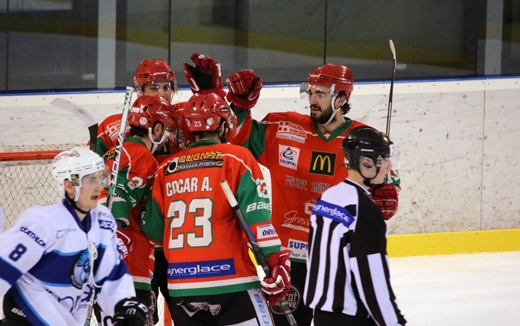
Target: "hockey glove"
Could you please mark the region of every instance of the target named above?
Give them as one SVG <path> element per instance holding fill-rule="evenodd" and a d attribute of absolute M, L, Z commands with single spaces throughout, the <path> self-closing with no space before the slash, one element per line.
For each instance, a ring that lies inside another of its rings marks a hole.
<path fill-rule="evenodd" d="M 120 301 L 116 304 L 115 309 L 115 314 L 113 318 L 113 326 L 141 326 L 146 325 L 147 321 L 148 309 L 145 303 L 140 299 L 136 297 L 128 297 Z"/>
<path fill-rule="evenodd" d="M 269 305 L 274 305 L 284 297 L 291 288 L 291 278 L 290 273 L 291 269 L 290 254 L 290 250 L 286 249 L 279 252 L 271 254 L 268 258 L 268 264 L 270 268 L 270 276 L 263 279 L 261 283 L 261 290 L 266 294 L 266 298 Z"/>
<path fill-rule="evenodd" d="M 371 197 L 375 203 L 379 206 L 386 221 L 392 218 L 396 214 L 398 207 L 398 194 L 397 187 L 391 184 L 382 184 L 380 185 L 375 185 L 370 189 Z"/>
<path fill-rule="evenodd" d="M 123 229 L 127 227 L 128 225 L 128 221 L 127 219 L 117 218 L 116 219 L 116 224 L 118 229 Z"/>
<path fill-rule="evenodd" d="M 226 83 L 229 89 L 229 91 L 226 97 L 228 102 L 232 103 L 235 108 L 244 109 L 249 109 L 256 105 L 262 88 L 262 78 L 257 76 L 253 71 L 247 70 L 242 70 L 230 76 L 226 79 Z"/>
<path fill-rule="evenodd" d="M 116 233 L 117 237 L 117 241 L 118 247 L 121 252 L 123 259 L 127 257 L 129 253 L 133 250 L 133 241 L 125 234 L 119 230 L 117 230 Z"/>
<path fill-rule="evenodd" d="M 184 63 L 184 68 L 185 76 L 193 93 L 208 93 L 213 92 L 224 98 L 226 94 L 223 88 L 221 77 L 221 66 L 219 61 L 198 53 L 192 53 L 191 60 L 195 63 L 195 67 L 187 63 Z"/>

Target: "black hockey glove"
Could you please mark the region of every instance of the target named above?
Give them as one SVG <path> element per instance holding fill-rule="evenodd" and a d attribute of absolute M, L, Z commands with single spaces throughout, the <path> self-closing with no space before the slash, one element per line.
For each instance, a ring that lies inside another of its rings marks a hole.
<path fill-rule="evenodd" d="M 117 228 L 119 229 L 123 229 L 127 227 L 129 225 L 122 219 L 116 219 Z"/>
<path fill-rule="evenodd" d="M 140 299 L 136 297 L 128 297 L 120 301 L 116 304 L 115 309 L 115 314 L 113 318 L 113 326 L 142 326 L 146 325 L 147 321 L 148 308 L 147 308 L 145 303 Z"/>

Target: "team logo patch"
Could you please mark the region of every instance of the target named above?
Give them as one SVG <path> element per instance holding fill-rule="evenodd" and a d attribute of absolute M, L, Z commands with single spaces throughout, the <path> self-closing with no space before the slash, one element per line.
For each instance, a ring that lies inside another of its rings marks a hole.
<path fill-rule="evenodd" d="M 336 159 L 336 154 L 332 153 L 320 152 L 313 152 L 312 153 L 309 170 L 309 173 L 325 175 L 332 176 L 334 175 L 334 171 Z"/>
<path fill-rule="evenodd" d="M 71 278 L 72 284 L 75 288 L 81 289 L 84 283 L 86 283 L 88 279 L 90 274 L 90 270 L 89 253 L 88 249 L 84 249 L 80 254 L 73 267 Z"/>
<path fill-rule="evenodd" d="M 297 169 L 298 159 L 299 159 L 300 149 L 295 147 L 287 146 L 283 145 L 279 145 L 279 162 L 280 166 L 286 167 L 295 170 Z"/>
<path fill-rule="evenodd" d="M 222 152 L 218 151 L 210 151 L 206 152 L 186 155 L 182 155 L 173 159 L 170 163 L 165 166 L 164 170 L 164 174 L 167 175 L 187 170 L 191 170 L 200 168 L 223 167 L 223 157 Z"/>
<path fill-rule="evenodd" d="M 307 136 L 306 131 L 300 125 L 289 122 L 280 122 L 276 136 L 277 138 L 286 139 L 294 141 L 301 143 L 305 143 Z"/>
<path fill-rule="evenodd" d="M 293 286 L 292 285 L 288 293 L 286 294 L 285 299 L 289 307 L 291 312 L 295 311 L 300 301 L 301 296 L 298 290 Z M 271 311 L 275 314 L 281 315 L 285 314 L 281 306 L 280 302 L 279 302 L 273 306 L 270 306 Z"/>

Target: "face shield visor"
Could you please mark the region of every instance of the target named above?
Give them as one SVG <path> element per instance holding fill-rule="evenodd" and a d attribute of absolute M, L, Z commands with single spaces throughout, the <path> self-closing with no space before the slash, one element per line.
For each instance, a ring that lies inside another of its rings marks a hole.
<path fill-rule="evenodd" d="M 306 97 L 310 98 L 310 97 L 314 95 L 318 96 L 318 100 L 323 100 L 329 98 L 333 99 L 332 98 L 336 96 L 335 91 L 335 87 L 334 83 L 331 87 L 328 87 L 324 85 L 317 85 L 311 84 L 307 82 L 303 82 L 300 87 L 300 98 L 303 99 Z M 312 90 L 311 87 L 315 87 L 315 91 Z M 322 87 L 324 88 L 320 88 L 320 86 Z"/>
<path fill-rule="evenodd" d="M 86 175 L 81 178 L 81 184 L 78 178 L 73 177 L 76 175 L 71 175 L 71 182 L 73 186 L 79 187 L 83 187 L 94 188 L 100 186 L 104 188 L 108 187 L 110 179 L 111 173 L 109 166 L 105 166 L 102 171 L 100 171 Z"/>

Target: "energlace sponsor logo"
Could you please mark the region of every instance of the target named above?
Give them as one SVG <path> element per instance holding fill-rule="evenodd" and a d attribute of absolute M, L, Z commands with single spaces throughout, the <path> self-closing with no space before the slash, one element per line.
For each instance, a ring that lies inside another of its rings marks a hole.
<path fill-rule="evenodd" d="M 223 276 L 236 274 L 233 259 L 225 259 L 223 260 L 218 260 L 198 262 L 175 263 L 169 264 L 168 271 L 168 279 L 174 279 L 199 278 Z"/>
<path fill-rule="evenodd" d="M 340 206 L 336 205 L 320 200 L 318 200 L 313 209 L 312 214 L 330 218 L 343 224 L 347 227 L 351 225 L 354 220 L 354 218 L 351 213 L 344 208 Z"/>

